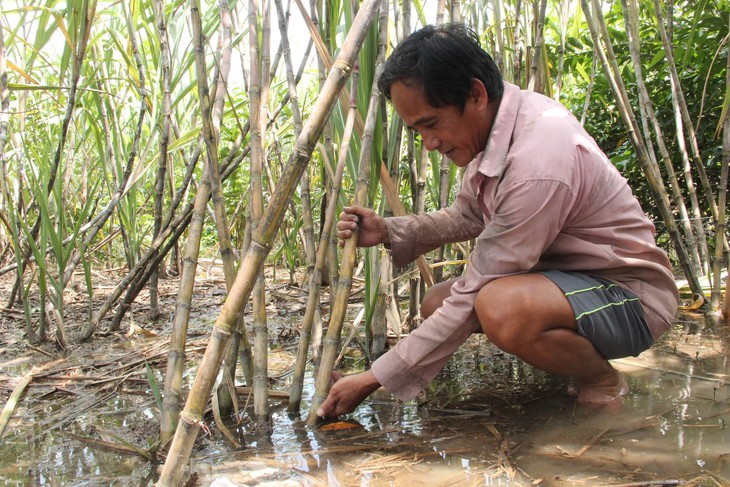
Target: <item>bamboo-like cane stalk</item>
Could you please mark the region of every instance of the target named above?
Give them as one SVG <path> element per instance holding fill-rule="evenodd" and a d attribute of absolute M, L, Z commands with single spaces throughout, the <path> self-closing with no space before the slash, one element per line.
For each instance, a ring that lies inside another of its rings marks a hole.
<path fill-rule="evenodd" d="M 8 85 L 7 64 L 5 54 L 4 34 L 0 28 L 0 172 L 0 188 L 6 200 L 9 196 L 7 190 L 7 171 L 5 155 L 5 149 L 8 139 L 8 126 L 10 102 Z"/>
<path fill-rule="evenodd" d="M 310 27 L 310 39 L 317 44 L 317 64 L 320 90 L 324 86 L 330 64 L 327 66 L 327 51 L 320 46 L 329 44 L 329 37 L 326 43 L 320 38 L 318 28 L 319 22 L 317 14 L 318 8 L 318 0 L 310 0 L 311 19 L 308 23 Z M 333 144 L 333 129 L 332 122 L 328 119 L 325 124 L 322 140 L 323 149 L 321 150 L 324 161 L 322 173 L 322 178 L 325 183 L 325 195 L 331 199 L 334 177 L 329 177 L 332 172 L 331 162 L 334 158 L 335 150 Z M 330 309 L 334 298 L 332 290 L 336 289 L 338 277 L 338 263 L 337 240 L 336 232 L 331 231 L 327 255 L 328 282 L 330 290 Z M 323 321 L 319 310 L 315 308 L 311 336 L 311 344 L 312 358 L 315 365 L 319 363 L 323 334 Z M 300 0 L 297 0 L 297 4 L 306 22 L 308 18 Z M 326 204 L 323 199 L 324 211 L 321 213 L 326 214 Z M 340 95 L 340 106 L 345 106 Z M 329 36 L 329 30 L 325 27 L 324 32 Z"/>
<path fill-rule="evenodd" d="M 378 292 L 376 300 L 375 309 L 372 315 L 370 328 L 372 335 L 372 342 L 370 359 L 373 361 L 380 357 L 385 351 L 387 336 L 387 324 L 386 311 L 389 307 L 390 267 L 390 256 L 386 248 L 382 247 L 380 251 L 380 276 L 378 286 Z"/>
<path fill-rule="evenodd" d="M 147 111 L 147 99 L 145 67 L 140 54 L 139 45 L 136 29 L 133 23 L 132 14 L 127 3 L 123 3 L 126 26 L 129 33 L 131 50 L 136 64 L 138 77 L 140 98 L 140 115 L 138 119 L 138 123 L 131 146 L 130 155 L 122 178 L 125 182 L 125 192 L 126 190 L 126 182 L 130 177 L 133 164 L 139 152 L 140 141 L 142 136 L 143 120 Z M 131 264 L 139 259 L 132 250 L 130 245 L 130 249 L 127 253 L 128 259 L 135 259 L 129 261 L 129 268 L 133 267 Z M 113 320 L 109 327 L 109 331 L 116 331 L 119 327 L 120 320 Z M 118 314 L 127 308 L 129 304 L 125 302 L 120 304 Z M 124 225 L 120 226 L 123 239 L 125 239 Z"/>
<path fill-rule="evenodd" d="M 438 209 L 446 208 L 449 203 L 450 183 L 452 167 L 449 157 L 442 156 L 440 165 L 439 176 Z M 460 11 L 459 7 L 460 3 L 457 1 L 453 1 L 450 6 L 451 21 L 454 23 L 460 22 Z M 442 245 L 438 250 L 436 262 L 441 262 L 444 260 L 445 246 Z M 443 267 L 439 267 L 434 271 L 435 281 L 441 281 L 443 277 Z M 501 26 L 497 26 L 498 43 L 501 44 L 502 40 Z M 499 50 L 503 50 L 503 45 Z"/>
<path fill-rule="evenodd" d="M 445 13 L 446 9 L 446 0 L 438 0 L 436 15 L 436 19 L 435 23 L 438 25 L 442 25 L 444 22 Z"/>
<path fill-rule="evenodd" d="M 0 189 L 7 206 L 11 202 L 5 153 L 5 149 L 8 141 L 9 133 L 8 126 L 10 103 L 8 84 L 7 65 L 3 29 L 0 29 L 0 172 Z M 45 338 L 43 329 L 37 334 L 32 324 L 27 307 L 24 307 L 26 322 L 26 332 L 27 338 L 30 343 L 37 343 Z M 22 282 L 23 270 L 23 258 L 17 258 L 22 250 L 19 239 L 13 238 L 13 242 L 16 260 L 20 265 L 17 275 L 18 282 Z M 15 233 L 19 235 L 19 228 L 12 229 L 10 225 L 6 223 L 5 225 L 9 234 Z M 0 429 L 0 437 L 2 434 L 2 429 Z"/>
<path fill-rule="evenodd" d="M 654 154 L 652 141 L 647 119 L 649 120 L 656 136 L 656 140 L 672 192 L 675 207 L 679 213 L 679 218 L 678 222 L 683 231 L 685 238 L 688 243 L 688 254 L 691 260 L 691 265 L 697 270 L 701 269 L 700 259 L 695 236 L 690 221 L 684 198 L 681 191 L 680 185 L 673 167 L 672 161 L 664 139 L 663 131 L 655 113 L 644 79 L 640 56 L 640 48 L 638 38 L 638 23 L 639 13 L 637 0 L 630 0 L 630 4 L 625 0 L 621 0 L 624 16 L 629 48 L 636 78 L 636 82 L 639 95 L 639 106 L 647 149 L 652 160 L 657 159 Z"/>
<path fill-rule="evenodd" d="M 713 217 L 717 220 L 719 211 L 714 196 L 712 188 L 704 168 L 699 148 L 695 131 L 682 90 L 677 70 L 672 47 L 666 30 L 662 10 L 662 6 L 660 0 L 654 0 L 655 11 L 657 18 L 657 25 L 665 52 L 670 74 L 670 78 L 676 88 L 676 92 L 677 104 L 688 133 L 688 137 L 692 151 L 694 162 L 694 167 L 697 171 L 709 206 Z"/>
<path fill-rule="evenodd" d="M 512 68 L 511 64 L 506 62 L 506 57 L 504 45 L 504 38 L 502 20 L 501 4 L 500 0 L 492 0 L 492 9 L 494 19 L 492 25 L 494 26 L 495 32 L 496 49 L 492 49 L 492 55 L 499 70 L 502 72 L 506 79 L 512 79 L 511 74 Z M 509 73 L 507 70 L 509 67 Z"/>
<path fill-rule="evenodd" d="M 442 155 L 440 164 L 439 175 L 439 182 L 438 205 L 439 209 L 445 208 L 449 205 L 450 187 L 450 183 L 452 168 L 450 159 L 446 156 Z M 440 267 L 434 270 L 435 281 L 441 281 L 443 277 L 443 267 Z M 437 262 L 444 262 L 445 246 L 443 245 L 438 249 Z"/>
<path fill-rule="evenodd" d="M 221 0 L 219 4 L 221 23 L 221 44 L 220 75 L 217 85 L 216 94 L 212 110 L 212 129 L 216 147 L 216 154 L 223 114 L 232 54 L 231 17 L 228 0 Z M 212 198 L 214 205 L 216 227 L 219 237 L 219 243 L 227 291 L 229 291 L 235 279 L 236 267 L 228 227 L 224 197 L 222 191 L 220 174 L 212 177 Z M 230 379 L 234 380 L 239 350 L 244 360 L 241 365 L 246 381 L 250 384 L 253 374 L 252 370 L 250 346 L 247 334 L 243 315 L 241 315 L 225 357 L 225 372 Z M 229 413 L 233 407 L 233 400 L 228 387 L 222 387 L 217 392 L 218 405 L 222 412 Z M 204 73 L 199 73 L 198 77 L 204 79 Z M 207 85 L 201 92 L 207 92 Z M 216 162 L 214 170 L 219 166 Z"/>
<path fill-rule="evenodd" d="M 454 23 L 459 23 L 462 21 L 461 12 L 461 0 L 451 0 L 450 5 L 450 9 L 451 21 Z"/>
<path fill-rule="evenodd" d="M 78 25 L 74 25 L 74 43 L 72 47 L 73 61 L 69 95 L 64 116 L 61 123 L 59 140 L 50 169 L 46 190 L 47 196 L 50 197 L 58 172 L 62 155 L 64 151 L 68 134 L 68 130 L 76 103 L 78 86 L 80 78 L 82 65 L 90 35 L 92 21 L 96 10 L 96 0 L 85 0 L 79 5 L 75 5 L 73 15 L 76 16 L 75 10 L 80 10 L 80 20 Z M 23 269 L 19 268 L 10 296 L 7 307 L 11 309 L 23 280 Z M 29 239 L 36 240 L 41 228 L 42 216 L 39 214 L 29 234 Z M 32 246 L 28 243 L 23 258 L 27 263 L 32 253 Z"/>
<path fill-rule="evenodd" d="M 81 340 L 89 339 L 102 320 L 118 300 L 122 293 L 127 290 L 123 303 L 126 308 L 134 299 L 139 291 L 129 291 L 130 285 L 138 280 L 151 261 L 155 260 L 157 252 L 161 249 L 167 238 L 176 233 L 181 225 L 186 227 L 189 223 L 193 205 L 189 204 L 183 209 L 182 214 L 173 220 L 174 212 L 181 201 L 187 187 L 200 154 L 199 147 L 194 153 L 186 171 L 186 175 L 172 202 L 167 220 L 158 236 L 154 238 L 147 251 L 139 260 L 136 265 L 115 288 L 95 314 L 82 332 Z M 123 195 L 128 177 L 127 172 L 131 172 L 131 166 L 122 179 L 122 183 L 110 200 L 103 212 L 90 222 L 91 226 L 80 248 L 66 267 L 65 275 L 70 275 L 78 264 L 82 256 L 102 227 L 112 215 L 116 204 Z M 119 310 L 115 319 L 121 319 L 122 314 Z"/>
<path fill-rule="evenodd" d="M 356 93 L 357 93 L 358 70 L 356 65 L 351 78 L 350 105 L 339 149 L 339 155 L 335 175 L 331 182 L 332 186 L 321 232 L 314 270 L 309 277 L 309 291 L 307 304 L 300 331 L 297 357 L 290 390 L 290 396 L 288 407 L 288 413 L 297 413 L 300 408 L 308 352 L 312 334 L 312 327 L 319 304 L 322 276 L 330 244 L 330 236 L 332 232 L 336 215 L 344 170 L 353 130 L 357 105 Z"/>
<path fill-rule="evenodd" d="M 355 231 L 350 239 L 345 242 L 340 269 L 339 279 L 326 336 L 323 343 L 323 349 L 315 385 L 315 392 L 313 396 L 306 424 L 313 425 L 318 421 L 316 411 L 328 394 L 332 372 L 338 352 L 340 336 L 349 300 L 352 282 L 352 275 L 357 252 L 358 231 Z M 375 71 L 362 140 L 360 159 L 353 205 L 367 206 L 372 162 L 372 147 L 381 94 L 376 85 L 384 67 L 386 45 L 388 12 L 387 0 L 382 0 L 381 5 L 379 23 L 378 51 L 376 59 Z M 378 167 L 383 163 L 378 163 Z"/>
<path fill-rule="evenodd" d="M 553 96 L 555 100 L 560 100 L 563 84 L 564 63 L 565 57 L 565 50 L 567 39 L 567 32 L 570 10 L 573 2 L 561 2 L 558 7 L 559 25 L 559 30 L 560 38 L 558 50 L 558 60 L 556 68 L 556 73 L 555 88 Z"/>
<path fill-rule="evenodd" d="M 533 50 L 533 57 L 530 72 L 530 78 L 528 84 L 528 90 L 544 93 L 544 83 L 540 76 L 539 68 L 544 36 L 544 27 L 547 4 L 547 0 L 541 0 L 540 8 L 536 28 L 537 30 Z"/>
<path fill-rule="evenodd" d="M 46 187 L 47 195 L 50 195 L 55 182 L 68 135 L 68 130 L 76 103 L 76 98 L 82 67 L 91 30 L 92 20 L 95 14 L 97 1 L 93 0 L 83 0 L 80 5 L 75 5 L 74 10 L 78 9 L 81 13 L 79 25 L 75 25 L 75 36 L 73 50 L 72 78 L 70 85 L 70 91 L 61 125 L 59 140 L 51 166 L 49 179 Z M 29 238 L 36 239 L 41 225 L 41 216 L 39 215 L 31 230 Z M 10 302 L 7 307 L 11 309 L 17 289 L 23 278 L 20 274 L 15 282 L 11 295 Z M 32 252 L 29 245 L 24 257 L 27 260 Z"/>
<path fill-rule="evenodd" d="M 34 377 L 32 372 L 25 375 L 14 388 L 7 401 L 0 415 L 0 438 L 2 438 L 5 429 L 19 401 L 28 385 L 32 382 L 33 377 Z"/>
<path fill-rule="evenodd" d="M 127 290 L 121 310 L 129 306 L 141 289 L 141 285 L 129 290 L 131 284 L 138 281 L 141 275 L 145 273 L 147 267 L 171 235 L 179 235 L 181 231 L 180 226 L 185 227 L 189 224 L 194 205 L 189 203 L 176 218 L 174 214 L 186 191 L 201 150 L 200 145 L 194 151 L 187 169 L 185 179 L 178 189 L 171 205 L 166 222 L 162 225 L 163 230 L 158 237 L 153 240 L 147 251 L 140 259 L 132 270 L 117 285 L 94 315 L 82 334 L 81 339 L 85 340 L 91 337 L 101 321 L 117 302 L 122 294 Z M 121 184 L 104 211 L 81 229 L 81 231 L 89 231 L 85 228 L 91 225 L 90 231 L 87 235 L 82 248 L 85 249 L 111 215 L 118 199 L 123 195 L 126 184 Z M 222 170 L 220 179 L 224 180 L 233 173 L 247 154 L 249 149 L 247 148 L 236 157 L 234 149 L 227 158 L 228 164 Z M 66 273 L 71 273 L 80 260 L 81 254 L 77 252 L 77 258 L 67 266 Z M 115 320 L 121 319 L 122 313 L 118 312 Z M 130 161 L 135 160 L 130 153 Z M 243 131 L 249 130 L 245 125 Z M 10 269 L 14 266 L 6 266 Z M 239 145 L 235 144 L 233 149 Z"/>
<path fill-rule="evenodd" d="M 292 65 L 288 34 L 288 20 L 289 12 L 284 12 L 281 0 L 274 0 L 279 21 L 279 27 L 282 46 L 282 52 L 285 64 L 287 85 L 294 128 L 295 138 L 301 133 L 302 122 L 298 99 L 294 74 Z M 307 267 L 307 278 L 309 279 L 314 270 L 316 257 L 312 210 L 310 190 L 310 183 L 309 170 L 302 175 L 300 197 L 302 211 L 305 255 Z"/>
<path fill-rule="evenodd" d="M 412 189 L 414 195 L 414 200 L 413 213 L 418 214 L 424 213 L 425 208 L 426 186 L 427 171 L 430 164 L 429 153 L 422 141 L 418 149 L 418 157 L 414 157 L 414 161 L 410 168 L 411 174 L 411 179 L 415 184 Z M 420 314 L 420 304 L 422 300 L 422 280 L 419 275 L 415 274 L 410 277 L 410 302 L 409 304 L 411 319 L 409 319 L 409 328 L 412 332 L 420 322 L 419 320 Z"/>
<path fill-rule="evenodd" d="M 258 0 L 249 0 L 250 78 L 250 115 L 252 122 L 251 127 L 251 164 L 250 168 L 251 194 L 250 224 L 253 231 L 257 231 L 263 212 L 263 159 L 265 155 L 265 141 L 262 129 L 265 125 L 266 115 L 266 93 L 268 89 L 268 37 L 265 32 L 262 36 L 262 50 L 259 56 Z M 253 382 L 255 415 L 258 425 L 267 424 L 269 415 L 268 398 L 268 336 L 266 324 L 265 297 L 265 283 L 263 273 L 259 273 L 253 290 L 254 364 Z M 262 30 L 266 31 L 268 20 L 268 1 L 264 0 L 262 20 Z"/>
<path fill-rule="evenodd" d="M 596 18 L 603 18 L 600 8 L 595 8 L 595 19 L 587 0 L 581 0 L 581 5 L 588 24 L 595 49 L 603 66 L 606 77 L 613 92 L 630 139 L 635 150 L 648 184 L 677 253 L 681 265 L 693 293 L 702 293 L 701 286 L 695 274 L 689 265 L 690 260 L 685 246 L 682 240 L 672 213 L 670 203 L 658 168 L 650 159 L 644 142 L 638 135 L 638 125 L 628 100 L 625 88 L 620 78 L 618 68 L 613 51 L 608 51 L 612 56 L 613 71 L 605 50 L 600 40 Z"/>
<path fill-rule="evenodd" d="M 730 111 L 726 108 L 724 112 L 723 125 L 723 142 L 721 168 L 721 172 L 719 184 L 718 205 L 719 212 L 717 221 L 716 232 L 714 266 L 714 280 L 711 301 L 712 309 L 720 308 L 721 270 L 724 263 L 728 267 L 725 250 L 726 236 L 726 210 L 728 175 L 728 168 L 730 161 Z M 727 293 L 730 289 L 730 275 L 726 280 L 725 300 L 723 306 L 723 316 L 727 322 L 730 309 L 730 297 Z M 729 55 L 726 70 L 726 93 L 730 93 L 730 57 Z"/>
<path fill-rule="evenodd" d="M 676 131 L 676 139 L 683 165 L 683 172 L 690 202 L 692 225 L 694 229 L 701 259 L 700 266 L 695 272 L 703 272 L 703 269 L 709 269 L 710 262 L 706 236 L 700 207 L 692 172 L 692 166 L 695 166 L 705 191 L 713 218 L 717 218 L 718 210 L 715 204 L 713 192 L 704 170 L 704 166 L 699 151 L 693 124 L 688 111 L 675 64 L 673 51 L 664 24 L 662 9 L 659 3 L 655 2 L 655 11 L 657 18 L 657 25 L 663 45 L 670 74 L 670 84 Z M 690 161 L 690 157 L 687 150 L 685 137 L 689 139 L 694 161 Z M 685 136 L 685 126 L 687 131 Z"/>
<path fill-rule="evenodd" d="M 9 133 L 8 127 L 10 103 L 8 84 L 6 53 L 3 30 L 0 28 L 0 190 L 6 202 L 10 202 L 10 196 L 8 186 L 8 178 L 5 154 L 5 149 L 8 141 Z M 30 326 L 27 328 L 29 341 L 33 342 L 36 338 L 34 329 Z M 3 222 L 9 235 L 13 232 L 5 217 L 3 217 Z"/>
<path fill-rule="evenodd" d="M 162 96 L 162 116 L 159 140 L 158 169 L 155 184 L 153 238 L 157 236 L 161 230 L 163 214 L 163 201 L 168 160 L 168 148 L 170 140 L 171 108 L 171 68 L 168 36 L 167 35 L 167 24 L 165 14 L 164 0 L 153 0 L 153 8 L 155 13 L 157 30 L 159 38 Z M 159 268 L 152 273 L 149 285 L 150 319 L 155 322 L 159 319 L 158 292 Z"/>
<path fill-rule="evenodd" d="M 389 188 L 395 188 L 390 178 L 387 167 L 385 171 L 379 170 L 380 181 L 386 192 L 387 201 L 393 211 L 395 216 L 402 216 L 406 215 L 405 209 L 398 198 L 393 199 L 390 195 L 397 194 L 397 190 L 390 191 Z M 328 68 L 332 66 L 332 60 L 325 48 L 325 44 L 322 40 L 307 13 L 304 9 L 300 0 L 295 0 L 300 7 L 302 15 L 305 19 L 310 30 L 311 35 L 318 41 L 315 42 L 320 58 Z M 434 282 L 433 274 L 428 264 L 423 256 L 419 256 L 415 261 L 426 285 L 430 287 Z M 358 113 L 355 123 L 355 130 L 362 136 L 364 123 Z M 342 105 L 349 103 L 349 99 L 345 89 L 340 95 Z"/>
<path fill-rule="evenodd" d="M 205 168 L 196 194 L 192 221 L 186 243 L 185 255 L 182 274 L 179 287 L 169 353 L 161 420 L 161 438 L 164 443 L 174 434 L 182 397 L 182 379 L 184 363 L 184 352 L 199 252 L 208 199 L 217 179 L 218 192 L 213 191 L 213 199 L 216 210 L 216 221 L 227 284 L 232 284 L 235 266 L 226 221 L 224 203 L 220 186 L 220 173 L 218 165 L 217 143 L 214 130 L 208 91 L 207 73 L 201 17 L 197 0 L 191 0 L 191 15 L 198 90 L 200 101 L 204 140 L 207 158 Z M 220 78 L 224 84 L 226 73 L 221 73 Z"/>
<path fill-rule="evenodd" d="M 646 157 L 646 166 L 650 166 L 660 184 L 662 193 L 660 197 L 662 201 L 659 206 L 667 205 L 666 213 L 671 215 L 673 222 L 673 227 L 670 232 L 678 232 L 674 238 L 682 243 L 683 249 L 678 251 L 681 260 L 686 260 L 681 267 L 688 269 L 693 276 L 697 276 L 701 269 L 692 264 L 698 261 L 680 238 L 679 232 L 670 207 L 668 198 L 655 157 L 651 157 L 648 146 L 639 137 L 640 131 L 628 99 L 628 95 L 621 76 L 619 67 L 611 44 L 608 30 L 598 0 L 593 0 L 593 7 L 596 12 L 595 20 L 606 42 L 606 50 L 608 54 L 608 60 L 613 71 L 623 104 L 626 108 L 635 134 L 635 139 L 643 144 L 642 150 L 637 148 L 637 152 L 643 151 L 639 158 Z M 693 210 L 693 218 L 697 238 L 688 241 L 693 244 L 699 244 L 700 255 L 704 263 L 709 266 L 709 260 L 707 246 L 707 240 L 701 220 L 701 213 L 695 192 L 688 160 L 685 160 L 685 177 L 691 186 L 690 199 Z M 678 142 L 681 148 L 684 142 L 680 121 L 678 121 Z M 679 86 L 672 83 L 672 93 L 681 92 L 681 89 L 674 89 Z M 693 279 L 688 277 L 692 289 L 694 279 L 699 284 L 696 277 Z M 698 291 L 693 288 L 693 293 L 703 294 L 700 287 Z"/>
<path fill-rule="evenodd" d="M 203 413 L 223 357 L 223 353 L 233 327 L 251 293 L 255 280 L 261 272 L 264 261 L 271 248 L 273 238 L 281 223 L 287 203 L 290 199 L 307 165 L 313 150 L 340 92 L 350 73 L 378 5 L 378 0 L 365 0 L 353 22 L 332 69 L 297 142 L 259 226 L 253 233 L 251 243 L 242 263 L 238 275 L 213 328 L 210 341 L 200 365 L 170 448 L 159 482 L 160 487 L 179 485 L 203 418 Z"/>

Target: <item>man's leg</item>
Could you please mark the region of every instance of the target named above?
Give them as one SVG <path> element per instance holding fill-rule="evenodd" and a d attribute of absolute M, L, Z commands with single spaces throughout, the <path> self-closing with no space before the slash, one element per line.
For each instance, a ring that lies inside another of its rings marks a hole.
<path fill-rule="evenodd" d="M 478 293 L 475 304 L 475 310 L 484 332 L 491 341 L 502 350 L 520 357 L 528 363 L 547 372 L 575 378 L 578 382 L 579 390 L 578 401 L 586 403 L 607 403 L 625 394 L 628 388 L 620 375 L 596 349 L 588 339 L 579 334 L 572 308 L 562 290 L 543 274 L 522 274 L 509 276 L 490 282 Z"/>
<path fill-rule="evenodd" d="M 437 283 L 426 290 L 421 306 L 421 315 L 424 320 L 430 316 L 439 308 L 443 305 L 444 300 L 450 296 L 452 286 L 460 278 L 453 278 L 451 279 Z"/>

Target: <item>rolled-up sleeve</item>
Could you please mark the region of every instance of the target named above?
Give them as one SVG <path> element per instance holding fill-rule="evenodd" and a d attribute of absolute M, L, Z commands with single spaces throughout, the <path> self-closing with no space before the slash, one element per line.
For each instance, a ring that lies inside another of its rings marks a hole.
<path fill-rule="evenodd" d="M 452 287 L 451 295 L 437 311 L 387 353 L 373 363 L 372 370 L 379 382 L 399 399 L 408 400 L 416 396 L 438 373 L 456 350 L 480 326 L 473 314 L 476 295 L 483 286 L 495 279 L 509 275 L 527 272 L 535 267 L 544 251 L 549 247 L 563 226 L 573 200 L 569 186 L 560 181 L 544 180 L 529 180 L 509 184 L 501 189 L 495 200 L 496 205 L 490 220 L 479 236 L 465 273 Z"/>

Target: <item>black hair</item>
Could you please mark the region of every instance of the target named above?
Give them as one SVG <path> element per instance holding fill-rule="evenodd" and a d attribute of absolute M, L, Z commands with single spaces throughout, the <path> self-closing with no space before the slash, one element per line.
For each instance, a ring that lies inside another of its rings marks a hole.
<path fill-rule="evenodd" d="M 476 33 L 462 24 L 455 23 L 436 26 L 428 25 L 413 33 L 396 46 L 386 63 L 378 84 L 379 89 L 387 99 L 391 99 L 390 88 L 394 82 L 400 81 L 410 85 L 421 86 L 429 103 L 436 107 L 451 105 L 463 109 L 475 78 L 481 81 L 485 86 L 490 102 L 501 99 L 503 91 L 502 76 L 491 56 L 482 48 Z"/>

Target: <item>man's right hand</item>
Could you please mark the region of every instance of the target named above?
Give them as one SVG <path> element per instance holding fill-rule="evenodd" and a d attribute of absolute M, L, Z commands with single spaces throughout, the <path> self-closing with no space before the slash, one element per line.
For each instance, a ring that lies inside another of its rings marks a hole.
<path fill-rule="evenodd" d="M 389 237 L 386 223 L 384 219 L 371 209 L 355 205 L 353 206 L 345 207 L 340 215 L 340 219 L 337 224 L 338 237 L 340 246 L 344 246 L 345 241 L 352 237 L 354 231 L 359 227 L 358 242 L 358 247 L 368 247 L 384 243 L 389 243 Z"/>

